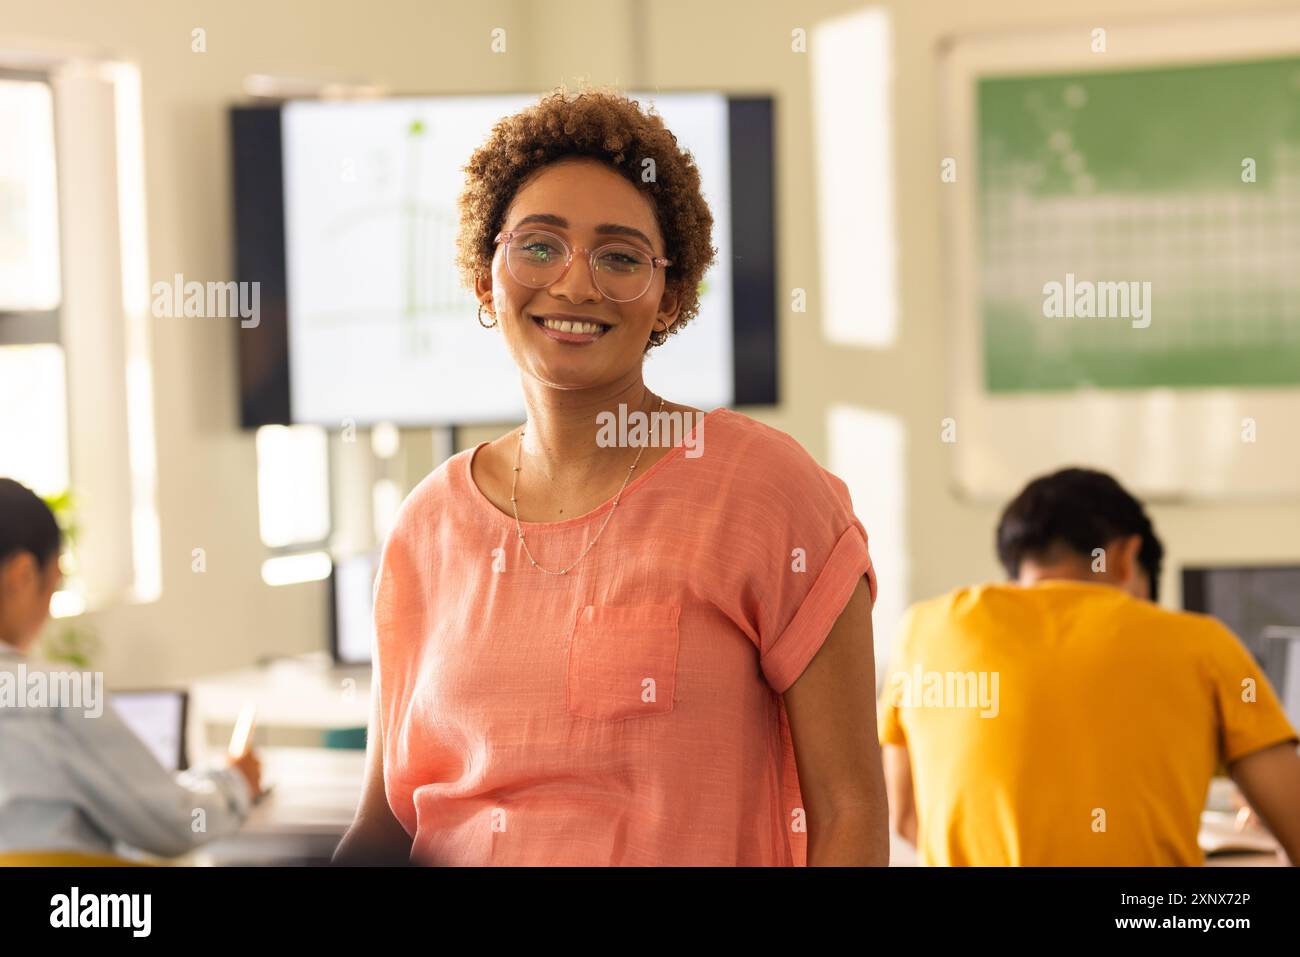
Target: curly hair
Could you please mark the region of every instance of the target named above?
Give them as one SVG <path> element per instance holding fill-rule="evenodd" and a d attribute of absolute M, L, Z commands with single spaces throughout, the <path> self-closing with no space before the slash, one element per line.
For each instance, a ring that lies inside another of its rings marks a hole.
<path fill-rule="evenodd" d="M 690 152 L 681 148 L 652 105 L 644 113 L 637 101 L 611 89 L 595 88 L 572 94 L 562 85 L 535 104 L 499 121 L 465 166 L 466 182 L 458 202 L 460 214 L 456 261 L 464 282 L 472 289 L 476 275 L 489 275 L 495 250 L 494 240 L 509 204 L 526 181 L 550 163 L 569 157 L 590 157 L 603 162 L 650 198 L 671 264 L 666 280 L 679 297 L 679 313 L 671 331 L 652 331 L 645 351 L 662 344 L 686 325 L 698 312 L 702 277 L 717 255 L 711 241 L 713 217 L 701 191 L 700 173 Z M 653 159 L 654 178 L 648 182 L 642 180 L 643 161 Z"/>

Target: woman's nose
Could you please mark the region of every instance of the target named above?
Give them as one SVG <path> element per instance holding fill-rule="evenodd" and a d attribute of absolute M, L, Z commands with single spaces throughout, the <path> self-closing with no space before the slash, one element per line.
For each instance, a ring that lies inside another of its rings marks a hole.
<path fill-rule="evenodd" d="M 597 298 L 601 296 L 600 290 L 595 283 L 595 278 L 592 273 L 589 254 L 584 251 L 575 253 L 563 274 L 549 287 L 553 290 L 580 292 L 587 298 Z"/>

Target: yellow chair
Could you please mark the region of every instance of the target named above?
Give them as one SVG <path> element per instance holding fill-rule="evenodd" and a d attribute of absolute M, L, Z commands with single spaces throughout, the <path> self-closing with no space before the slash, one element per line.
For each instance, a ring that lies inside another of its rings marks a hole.
<path fill-rule="evenodd" d="M 104 854 L 94 854 L 71 851 L 19 851 L 0 853 L 0 867 L 145 867 L 153 865 Z"/>

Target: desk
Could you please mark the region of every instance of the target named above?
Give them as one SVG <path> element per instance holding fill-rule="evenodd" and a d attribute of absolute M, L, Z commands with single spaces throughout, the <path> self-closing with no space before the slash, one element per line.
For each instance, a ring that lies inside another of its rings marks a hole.
<path fill-rule="evenodd" d="M 254 745 L 262 761 L 263 784 L 272 790 L 253 808 L 240 833 L 208 844 L 172 862 L 182 866 L 327 864 L 355 815 L 361 792 L 365 759 L 364 751 L 310 747 L 266 747 Z M 246 702 L 257 705 L 256 727 L 331 730 L 366 727 L 370 715 L 371 669 L 366 666 L 336 666 L 329 655 L 317 654 L 273 661 L 265 665 L 214 675 L 194 682 L 189 689 L 188 753 L 197 765 L 219 758 L 208 745 L 210 725 L 233 725 Z"/>
<path fill-rule="evenodd" d="M 284 865 L 326 865 L 353 820 L 360 797 L 365 761 L 364 751 L 317 748 L 266 748 L 258 750 L 263 766 L 263 782 L 274 787 L 254 808 L 239 833 L 210 843 L 171 862 L 181 866 Z"/>
<path fill-rule="evenodd" d="M 192 683 L 189 690 L 188 753 L 197 764 L 208 751 L 208 731 L 211 724 L 234 725 L 244 704 L 251 701 L 257 708 L 256 726 L 307 729 L 334 730 L 367 726 L 369 717 L 371 682 L 371 669 L 367 666 L 336 666 L 328 655 L 309 655 L 275 661 L 265 665 L 211 676 Z"/>
<path fill-rule="evenodd" d="M 1206 854 L 1228 842 L 1236 835 L 1234 822 L 1237 808 L 1244 802 L 1233 780 L 1225 775 L 1212 778 L 1197 840 Z M 1224 853 L 1217 853 L 1206 858 L 1206 866 L 1226 867 L 1231 866 L 1270 867 L 1287 866 L 1277 841 L 1267 831 L 1262 829 L 1247 832 L 1244 838 L 1246 846 Z"/>

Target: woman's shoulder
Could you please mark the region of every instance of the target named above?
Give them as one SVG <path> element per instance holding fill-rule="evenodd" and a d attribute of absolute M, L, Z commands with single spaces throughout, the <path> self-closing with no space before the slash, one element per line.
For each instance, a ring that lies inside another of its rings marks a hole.
<path fill-rule="evenodd" d="M 451 505 L 463 495 L 463 487 L 470 460 L 477 448 L 471 447 L 455 453 L 446 459 L 415 485 L 402 502 L 396 514 L 393 525 L 393 531 L 407 533 L 413 529 L 430 528 Z"/>
<path fill-rule="evenodd" d="M 696 488 L 701 480 L 713 485 L 737 503 L 749 502 L 761 509 L 798 510 L 843 500 L 847 494 L 845 483 L 822 467 L 801 443 L 788 433 L 734 410 L 721 409 L 706 418 L 697 447 L 687 452 L 688 465 L 680 474 Z"/>
<path fill-rule="evenodd" d="M 747 468 L 775 469 L 783 473 L 801 473 L 813 475 L 824 471 L 814 458 L 799 441 L 787 433 L 750 416 L 728 409 L 720 409 L 715 415 L 718 424 L 716 444 L 727 456 L 742 459 Z M 705 448 L 711 436 L 705 435 Z"/>

